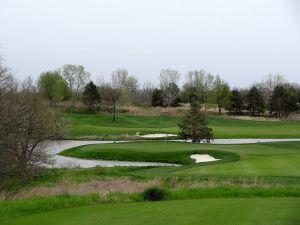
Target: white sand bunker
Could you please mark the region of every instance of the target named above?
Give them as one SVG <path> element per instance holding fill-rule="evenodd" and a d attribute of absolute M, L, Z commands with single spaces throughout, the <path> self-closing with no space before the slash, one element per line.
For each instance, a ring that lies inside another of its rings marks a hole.
<path fill-rule="evenodd" d="M 139 135 L 140 137 L 145 138 L 156 138 L 171 137 L 175 137 L 178 135 L 172 134 L 165 134 L 161 133 L 157 133 L 155 134 L 140 135 Z"/>
<path fill-rule="evenodd" d="M 221 159 L 217 159 L 207 154 L 194 154 L 189 157 L 193 159 L 197 162 L 196 163 L 208 162 L 215 161 L 217 161 Z"/>

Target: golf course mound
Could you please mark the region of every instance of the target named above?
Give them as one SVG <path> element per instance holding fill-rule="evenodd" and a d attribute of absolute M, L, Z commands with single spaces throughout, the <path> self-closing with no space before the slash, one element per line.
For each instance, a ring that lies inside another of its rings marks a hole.
<path fill-rule="evenodd" d="M 207 164 L 218 163 L 223 162 L 236 161 L 241 158 L 238 154 L 226 151 L 211 150 L 199 149 L 194 145 L 187 143 L 172 143 L 156 142 L 136 142 L 126 143 L 104 144 L 95 144 L 76 147 L 62 151 L 59 155 L 70 157 L 85 159 L 102 160 L 130 161 L 135 162 L 152 162 L 169 163 L 185 165 L 195 165 L 196 163 Z M 201 159 L 196 160 L 190 156 L 194 155 Z M 189 149 L 192 145 L 194 149 Z M 178 146 L 182 148 L 178 149 L 177 150 Z"/>

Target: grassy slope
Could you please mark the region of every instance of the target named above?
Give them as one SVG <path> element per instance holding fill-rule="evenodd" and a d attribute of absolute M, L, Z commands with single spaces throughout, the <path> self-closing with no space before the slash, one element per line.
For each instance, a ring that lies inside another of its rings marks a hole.
<path fill-rule="evenodd" d="M 110 115 L 68 114 L 67 114 L 65 116 L 69 121 L 70 123 L 68 127 L 69 133 L 69 138 L 82 138 L 90 136 L 97 137 L 102 137 L 106 135 L 112 135 L 129 134 L 133 135 L 139 132 L 140 134 L 155 133 L 177 133 L 178 131 L 177 124 L 181 121 L 181 117 L 171 116 L 145 116 L 123 115 L 117 115 L 117 122 L 112 122 L 112 119 Z M 216 138 L 300 138 L 300 122 L 282 121 L 249 121 L 213 116 L 209 116 L 209 123 L 213 130 Z"/>
<path fill-rule="evenodd" d="M 242 225 L 294 225 L 300 223 L 300 203 L 299 198 L 278 198 L 224 199 L 220 198 L 218 199 L 186 200 L 149 203 L 132 203 L 91 206 L 60 210 L 44 213 L 18 217 L 14 219 L 5 220 L 0 224 L 7 225 L 33 225 L 37 224 L 50 225 L 58 224 L 69 225 L 102 225 L 120 225 L 138 225 L 142 224 L 146 225 L 191 224 L 216 225 L 222 224 L 227 225 L 237 224 Z"/>
<path fill-rule="evenodd" d="M 202 166 L 198 165 L 190 167 L 174 168 L 159 168 L 147 169 L 143 172 L 156 174 L 158 173 L 174 171 L 173 173 L 205 175 L 243 175 L 266 176 L 300 176 L 300 142 L 267 143 L 232 145 L 216 145 L 198 144 L 171 142 L 153 141 L 155 142 L 142 142 L 128 143 L 110 144 L 92 145 L 84 146 L 62 152 L 63 155 L 91 158 L 98 158 L 126 160 L 131 159 L 123 156 L 128 155 L 134 160 L 150 161 L 155 159 L 153 155 L 160 161 L 159 154 L 163 156 L 174 155 L 182 155 L 182 152 L 188 151 L 203 150 L 209 151 L 214 150 L 225 152 L 231 152 L 240 155 L 241 159 L 237 161 L 225 163 L 218 163 Z M 174 162 L 172 158 L 163 157 L 165 162 Z"/>

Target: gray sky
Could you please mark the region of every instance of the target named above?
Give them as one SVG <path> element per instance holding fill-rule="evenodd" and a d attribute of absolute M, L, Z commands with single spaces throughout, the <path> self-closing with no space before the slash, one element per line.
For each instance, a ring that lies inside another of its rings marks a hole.
<path fill-rule="evenodd" d="M 93 80 L 100 76 L 109 79 L 112 71 L 118 68 L 127 68 L 130 74 L 137 76 L 141 82 L 148 80 L 157 83 L 160 70 L 164 68 L 173 68 L 181 72 L 183 81 L 187 70 L 205 69 L 210 72 L 217 73 L 225 79 L 233 86 L 246 86 L 259 79 L 268 73 L 283 73 L 288 80 L 300 82 L 300 1 L 294 0 L 189 0 L 41 0 L 0 0 L 0 53 L 5 57 L 5 64 L 12 68 L 17 77 L 21 79 L 30 75 L 36 79 L 42 71 L 55 69 L 65 64 L 82 64 L 92 74 Z"/>

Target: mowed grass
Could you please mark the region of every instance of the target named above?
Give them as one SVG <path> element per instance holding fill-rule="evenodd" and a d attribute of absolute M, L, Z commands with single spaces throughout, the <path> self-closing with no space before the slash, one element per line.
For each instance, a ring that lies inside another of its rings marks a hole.
<path fill-rule="evenodd" d="M 186 159 L 190 153 L 199 151 L 213 155 L 218 158 L 224 157 L 224 160 L 217 161 L 212 163 L 196 164 L 190 166 L 186 166 L 174 168 L 150 168 L 137 171 L 137 173 L 159 174 L 166 173 L 204 175 L 250 176 L 300 176 L 300 142 L 261 143 L 255 144 L 221 145 L 197 144 L 170 141 L 166 142 L 162 141 L 142 141 L 138 142 L 110 144 L 88 145 L 66 150 L 61 153 L 62 155 L 83 158 L 91 158 L 111 160 L 124 160 L 169 162 L 174 163 L 174 160 L 180 160 L 182 156 Z M 226 156 L 232 156 L 233 158 L 226 158 Z"/>
<path fill-rule="evenodd" d="M 114 135 L 122 135 L 126 134 L 133 135 L 137 134 L 162 133 L 169 133 L 178 134 L 178 125 L 181 121 L 183 117 L 173 116 L 147 116 L 125 115 L 117 115 L 117 121 L 113 123 L 111 115 L 78 114 L 65 114 L 65 118 L 69 121 L 68 130 L 68 138 L 74 139 L 81 138 L 105 138 L 105 136 Z M 216 116 L 208 116 L 209 125 L 213 128 L 215 138 L 300 138 L 300 121 L 248 121 Z"/>
<path fill-rule="evenodd" d="M 215 225 L 231 225 L 235 224 L 244 225 L 293 225 L 300 224 L 300 202 L 299 198 L 255 198 L 245 199 L 235 198 L 229 199 L 219 198 L 215 199 L 184 200 L 176 201 L 128 203 L 107 205 L 89 206 L 65 209 L 13 218 L 0 221 L 4 225 L 52 225 L 56 224 L 69 225 L 121 225 L 178 225 L 192 224 Z"/>

